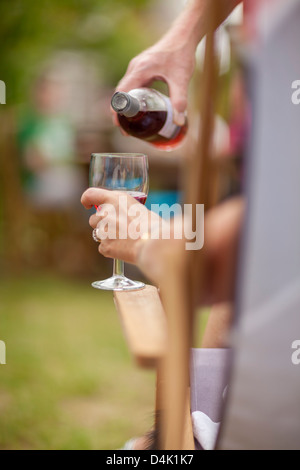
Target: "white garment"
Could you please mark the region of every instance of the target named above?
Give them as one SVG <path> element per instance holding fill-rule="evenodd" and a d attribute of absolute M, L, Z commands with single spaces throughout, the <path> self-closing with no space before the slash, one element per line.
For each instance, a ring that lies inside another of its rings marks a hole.
<path fill-rule="evenodd" d="M 214 450 L 218 434 L 220 423 L 216 423 L 211 420 L 205 413 L 198 411 L 192 412 L 192 420 L 193 430 L 194 436 L 204 450 Z"/>

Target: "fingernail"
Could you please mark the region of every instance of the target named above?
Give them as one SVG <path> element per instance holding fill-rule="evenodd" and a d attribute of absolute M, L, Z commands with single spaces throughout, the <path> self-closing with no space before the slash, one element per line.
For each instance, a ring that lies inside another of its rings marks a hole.
<path fill-rule="evenodd" d="M 176 111 L 174 113 L 174 119 L 173 119 L 175 124 L 177 124 L 179 126 L 183 126 L 185 122 L 185 113 L 180 113 Z"/>

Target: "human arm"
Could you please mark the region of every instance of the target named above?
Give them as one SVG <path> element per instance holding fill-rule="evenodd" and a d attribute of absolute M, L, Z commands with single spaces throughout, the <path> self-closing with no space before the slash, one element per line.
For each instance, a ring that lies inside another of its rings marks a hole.
<path fill-rule="evenodd" d="M 224 203 L 208 212 L 205 218 L 205 243 L 203 249 L 203 258 L 205 265 L 205 272 L 204 289 L 205 297 L 200 301 L 211 304 L 217 302 L 232 301 L 234 294 L 235 273 L 238 244 L 244 211 L 244 200 L 240 197 Z M 145 237 L 141 236 L 134 239 L 128 236 L 123 239 L 116 237 L 112 239 L 103 239 L 99 246 L 99 252 L 106 257 L 121 259 L 132 264 L 136 264 L 147 277 L 158 286 L 164 281 L 165 273 L 165 261 L 179 245 L 185 243 L 184 239 L 175 239 L 171 226 L 170 239 L 154 239 L 149 236 Z M 101 221 L 106 217 L 106 221 L 116 221 L 117 231 L 126 224 L 127 229 L 136 217 L 128 214 L 135 203 L 140 211 L 139 223 L 148 227 L 147 235 L 154 224 L 159 233 L 165 222 L 158 215 L 154 214 L 125 193 L 94 188 L 90 188 L 82 195 L 82 203 L 87 209 L 101 205 L 101 210 L 90 217 L 90 226 L 98 229 Z M 124 206 L 120 208 L 120 194 L 127 199 L 127 211 Z M 106 203 L 117 209 L 106 216 Z"/>
<path fill-rule="evenodd" d="M 184 112 L 187 106 L 188 85 L 193 73 L 195 65 L 195 52 L 198 44 L 205 35 L 207 31 L 207 17 L 209 10 L 210 0 L 190 0 L 184 9 L 169 29 L 158 42 L 131 60 L 126 73 L 117 86 L 117 91 L 130 91 L 131 89 L 149 85 L 153 80 L 158 79 L 165 81 L 168 85 L 171 99 L 175 113 L 174 118 L 180 126 L 184 121 Z M 218 5 L 216 27 L 222 23 L 240 1 L 241 0 L 219 0 Z"/>

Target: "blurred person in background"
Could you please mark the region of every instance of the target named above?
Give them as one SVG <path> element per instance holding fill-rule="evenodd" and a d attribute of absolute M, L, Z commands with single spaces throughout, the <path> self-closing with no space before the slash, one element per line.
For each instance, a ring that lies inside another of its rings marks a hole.
<path fill-rule="evenodd" d="M 68 230 L 65 223 L 70 227 L 74 216 L 78 214 L 78 198 L 86 184 L 83 169 L 77 162 L 76 139 L 76 131 L 68 118 L 64 115 L 65 85 L 50 72 L 42 74 L 36 81 L 32 90 L 32 104 L 30 109 L 22 115 L 19 124 L 18 138 L 21 164 L 23 191 L 25 196 L 25 203 L 31 215 L 31 223 L 27 228 L 28 256 L 33 264 L 59 267 L 71 265 L 71 271 L 73 266 L 74 250 L 72 255 L 70 250 L 74 249 L 74 241 L 68 239 Z M 39 244 L 42 248 L 38 256 L 35 249 Z"/>
<path fill-rule="evenodd" d="M 19 132 L 19 139 L 24 176 L 24 187 L 27 198 L 31 206 L 37 208 L 61 210 L 69 207 L 71 203 L 75 201 L 82 187 L 82 180 L 81 175 L 75 165 L 76 161 L 76 136 L 75 131 L 69 120 L 63 114 L 63 108 L 65 89 L 61 82 L 50 75 L 44 74 L 35 82 L 32 93 L 32 109 L 22 117 Z"/>

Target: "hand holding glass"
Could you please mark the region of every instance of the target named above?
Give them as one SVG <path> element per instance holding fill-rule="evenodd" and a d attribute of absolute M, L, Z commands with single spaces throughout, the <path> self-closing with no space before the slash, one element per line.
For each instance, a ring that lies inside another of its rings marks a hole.
<path fill-rule="evenodd" d="M 148 194 L 148 160 L 147 156 L 143 154 L 125 153 L 120 153 L 116 154 L 112 153 L 97 153 L 91 155 L 90 170 L 90 187 L 96 187 L 106 189 L 126 192 L 144 205 Z M 114 260 L 112 277 L 105 280 L 92 282 L 92 286 L 98 289 L 109 290 L 133 290 L 142 288 L 145 286 L 142 282 L 129 280 L 124 274 L 124 262 L 119 260 Z"/>

